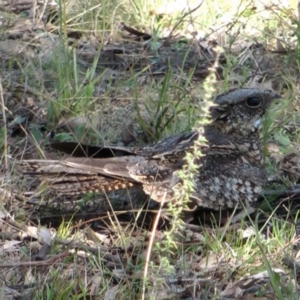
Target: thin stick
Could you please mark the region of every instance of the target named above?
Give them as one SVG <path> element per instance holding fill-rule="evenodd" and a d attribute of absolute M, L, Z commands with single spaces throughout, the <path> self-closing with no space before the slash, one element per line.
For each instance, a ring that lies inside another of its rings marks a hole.
<path fill-rule="evenodd" d="M 204 1 L 200 1 L 202 2 L 197 6 L 191 10 L 190 10 L 182 15 L 182 16 L 173 27 L 167 39 L 168 40 L 170 39 L 177 28 L 181 23 L 185 17 L 186 17 L 194 12 L 199 8 L 201 7 Z"/>
<path fill-rule="evenodd" d="M 5 168 L 7 171 L 8 167 L 8 152 L 7 154 L 8 149 L 7 132 L 7 123 L 4 100 L 3 94 L 2 81 L 0 76 L 0 98 L 2 109 L 3 120 L 4 126 L 4 150 L 3 152 L 4 154 Z"/>
<path fill-rule="evenodd" d="M 162 208 L 164 205 L 166 198 L 166 192 L 165 192 L 162 200 L 160 205 L 160 209 L 158 211 L 155 221 L 153 225 L 152 233 L 150 238 L 149 245 L 146 258 L 146 262 L 143 277 L 142 298 L 142 300 L 146 299 L 145 298 L 146 286 L 146 280 L 148 272 L 149 267 L 149 263 L 151 255 L 154 242 L 155 234 L 156 231 L 158 226 L 158 222 L 159 222 L 162 210 Z"/>

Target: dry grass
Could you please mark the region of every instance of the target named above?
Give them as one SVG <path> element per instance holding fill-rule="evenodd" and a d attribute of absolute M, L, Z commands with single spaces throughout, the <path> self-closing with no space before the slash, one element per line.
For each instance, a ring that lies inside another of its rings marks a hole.
<path fill-rule="evenodd" d="M 173 11 L 182 1 L 168 5 L 165 10 L 156 1 L 154 7 L 145 1 L 69 1 L 51 9 L 41 7 L 33 14 L 26 14 L 32 7 L 0 7 L 5 13 L 1 27 L 4 38 L 0 41 L 2 122 L 0 141 L 3 150 L 1 180 L 1 210 L 0 299 L 144 299 L 276 299 L 298 299 L 299 266 L 297 261 L 299 249 L 297 189 L 293 189 L 290 195 L 268 197 L 253 216 L 242 221 L 237 225 L 220 227 L 218 218 L 211 227 L 183 223 L 179 217 L 180 209 L 175 206 L 163 211 L 165 223 L 152 230 L 152 211 L 158 212 L 155 204 L 149 202 L 148 213 L 131 201 L 137 194 L 88 195 L 83 199 L 62 199 L 57 203 L 50 196 L 36 193 L 29 199 L 23 196 L 29 189 L 25 182 L 20 182 L 14 161 L 31 157 L 57 157 L 57 153 L 48 149 L 49 131 L 54 131 L 56 140 L 69 140 L 97 144 L 145 144 L 171 134 L 192 128 L 198 121 L 198 112 L 209 97 L 205 97 L 208 63 L 214 63 L 216 56 L 211 41 L 215 41 L 224 48 L 216 83 L 208 83 L 215 93 L 237 86 L 272 88 L 284 95 L 282 104 L 272 108 L 265 122 L 263 136 L 268 170 L 275 183 L 272 188 L 291 189 L 299 182 L 299 38 L 300 34 L 298 13 L 293 2 L 290 9 L 281 4 L 267 7 L 258 2 L 242 2 L 233 9 L 220 3 L 206 1 L 195 11 Z M 135 41 L 120 29 L 121 23 L 152 35 L 149 41 Z M 167 48 L 163 43 L 171 34 L 181 36 L 180 41 L 173 39 Z M 114 198 L 124 200 L 118 209 L 111 207 Z M 199 4 L 190 2 L 190 10 Z M 203 39 L 199 44 L 192 36 Z"/>

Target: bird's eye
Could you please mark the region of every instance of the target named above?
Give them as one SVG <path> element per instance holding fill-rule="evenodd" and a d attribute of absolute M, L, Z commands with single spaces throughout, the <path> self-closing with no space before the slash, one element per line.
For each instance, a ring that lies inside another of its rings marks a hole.
<path fill-rule="evenodd" d="M 246 103 L 249 107 L 254 108 L 255 108 L 259 107 L 261 103 L 261 99 L 257 97 L 249 97 L 246 101 Z"/>

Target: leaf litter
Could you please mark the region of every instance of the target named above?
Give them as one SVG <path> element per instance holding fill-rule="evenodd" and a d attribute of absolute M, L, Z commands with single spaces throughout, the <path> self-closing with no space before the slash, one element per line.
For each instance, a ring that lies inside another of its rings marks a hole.
<path fill-rule="evenodd" d="M 296 201 L 299 197 L 299 159 L 298 114 L 290 113 L 299 107 L 297 99 L 299 73 L 296 62 L 297 41 L 292 37 L 284 41 L 282 36 L 259 41 L 258 30 L 250 26 L 242 16 L 224 16 L 216 25 L 201 33 L 205 37 L 199 40 L 182 29 L 165 31 L 165 36 L 159 38 L 148 32 L 139 31 L 128 24 L 120 23 L 115 38 L 109 34 L 99 37 L 82 31 L 66 28 L 67 43 L 72 59 L 60 62 L 75 65 L 78 73 L 69 86 L 58 87 L 57 72 L 49 67 L 62 51 L 58 29 L 48 18 L 59 11 L 55 1 L 36 1 L 36 7 L 32 1 L 0 1 L 2 34 L 0 45 L 1 78 L 7 123 L 1 126 L 7 126 L 9 153 L 12 159 L 41 158 L 56 158 L 60 155 L 49 148 L 48 142 L 52 135 L 69 140 L 78 141 L 78 135 L 83 132 L 80 142 L 99 143 L 93 137 L 96 133 L 101 137 L 100 143 L 121 145 L 148 143 L 153 137 L 152 111 L 159 100 L 150 88 L 160 89 L 167 75 L 171 73 L 170 84 L 184 87 L 184 109 L 197 109 L 200 88 L 216 58 L 215 45 L 221 45 L 224 49 L 216 74 L 220 87 L 227 84 L 231 87 L 245 86 L 274 89 L 291 99 L 289 107 L 283 107 L 269 129 L 268 160 L 276 166 L 274 174 L 269 181 L 283 187 L 274 197 L 273 213 L 280 223 L 283 219 L 291 229 L 298 226 Z M 0 273 L 4 284 L 0 291 L 3 299 L 24 299 L 36 296 L 41 284 L 55 282 L 57 290 L 64 290 L 63 284 L 73 286 L 68 299 L 80 294 L 80 284 L 84 285 L 87 295 L 96 299 L 99 294 L 104 299 L 119 299 L 127 284 L 138 283 L 142 277 L 143 263 L 148 245 L 152 220 L 158 205 L 152 203 L 143 211 L 146 200 L 140 190 L 116 192 L 106 195 L 92 195 L 87 199 L 73 198 L 59 198 L 36 191 L 37 182 L 20 181 L 18 175 L 2 168 L 1 206 L 1 252 Z M 272 260 L 270 253 L 265 254 L 274 265 L 266 272 L 263 262 L 252 254 L 238 254 L 226 240 L 234 237 L 237 228 L 223 227 L 223 239 L 216 239 L 218 229 L 197 225 L 187 224 L 185 237 L 178 237 L 177 246 L 183 249 L 182 256 L 174 252 L 173 258 L 177 263 L 165 269 L 162 263 L 163 258 L 154 252 L 152 258 L 153 267 L 148 274 L 149 285 L 145 298 L 167 299 L 276 299 L 272 278 L 276 279 L 283 290 L 298 292 L 298 229 L 291 238 L 291 244 L 278 246 L 277 255 L 284 261 Z M 259 212 L 254 217 L 262 227 L 259 237 L 260 242 L 271 242 L 276 225 L 270 223 L 270 217 Z M 274 5 L 261 9 L 270 20 L 279 12 L 285 12 L 288 17 L 297 20 L 297 15 L 290 10 Z M 251 220 L 245 220 L 245 227 L 238 228 L 244 245 L 259 234 L 253 231 Z M 67 100 L 56 113 L 53 99 L 61 98 L 62 89 L 69 89 L 71 94 L 65 94 Z M 84 98 L 81 88 L 89 94 L 88 111 L 76 106 L 79 98 Z M 176 127 L 187 115 L 179 112 L 171 124 L 178 130 L 186 129 Z M 166 237 L 162 226 L 162 230 L 157 230 L 155 240 L 157 244 Z M 219 240 L 224 244 L 222 253 L 218 253 L 215 243 Z M 168 106 L 172 106 L 177 95 L 173 88 Z M 131 222 L 138 212 L 142 212 L 142 222 Z M 145 120 L 149 128 L 139 125 L 139 117 Z M 295 27 L 285 24 L 284 30 L 292 32 Z M 166 134 L 173 133 L 171 128 L 160 128 Z M 277 122 L 284 124 L 280 136 Z M 137 297 L 134 288 L 128 299 Z M 244 33 L 240 34 L 240 21 L 244 26 Z M 126 140 L 122 138 L 129 130 L 130 134 Z M 173 114 L 167 110 L 166 116 Z M 296 279 L 292 275 L 296 269 Z"/>

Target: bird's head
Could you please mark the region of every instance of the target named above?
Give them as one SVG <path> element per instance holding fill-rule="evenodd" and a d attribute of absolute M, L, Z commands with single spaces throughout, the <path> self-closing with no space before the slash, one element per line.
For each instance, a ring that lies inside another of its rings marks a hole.
<path fill-rule="evenodd" d="M 217 96 L 215 100 L 216 106 L 211 108 L 211 114 L 214 124 L 219 128 L 217 129 L 226 134 L 237 133 L 245 137 L 254 132 L 257 132 L 260 126 L 262 118 L 273 101 L 282 97 L 271 90 L 266 90 L 245 88 L 241 89 L 232 89 L 221 95 Z"/>

